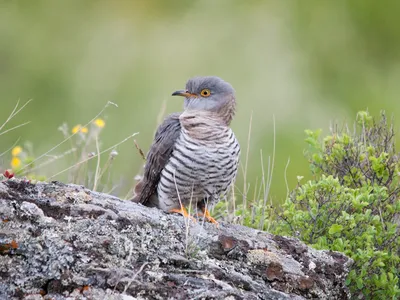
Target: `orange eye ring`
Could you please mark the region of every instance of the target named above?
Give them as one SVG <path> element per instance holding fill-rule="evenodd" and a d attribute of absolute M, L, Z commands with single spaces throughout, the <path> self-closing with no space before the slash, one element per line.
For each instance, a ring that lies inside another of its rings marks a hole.
<path fill-rule="evenodd" d="M 204 97 L 209 97 L 211 95 L 211 91 L 208 89 L 203 89 L 200 93 L 201 96 Z"/>

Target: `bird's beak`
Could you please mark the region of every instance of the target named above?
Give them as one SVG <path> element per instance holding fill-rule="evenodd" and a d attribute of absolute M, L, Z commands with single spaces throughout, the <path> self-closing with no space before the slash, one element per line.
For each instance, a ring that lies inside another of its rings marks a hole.
<path fill-rule="evenodd" d="M 192 94 L 185 90 L 179 90 L 174 92 L 173 91 L 172 96 L 176 96 L 191 97 L 195 96 L 196 95 Z"/>

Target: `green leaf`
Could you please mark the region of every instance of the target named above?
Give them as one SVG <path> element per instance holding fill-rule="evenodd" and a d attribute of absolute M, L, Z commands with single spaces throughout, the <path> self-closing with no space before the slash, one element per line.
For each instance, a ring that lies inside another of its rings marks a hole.
<path fill-rule="evenodd" d="M 339 233 L 343 230 L 343 226 L 338 224 L 334 224 L 330 227 L 329 232 L 329 234 L 332 235 L 338 233 Z"/>
<path fill-rule="evenodd" d="M 356 284 L 358 289 L 362 289 L 364 286 L 363 279 L 361 278 L 357 278 L 356 280 Z"/>

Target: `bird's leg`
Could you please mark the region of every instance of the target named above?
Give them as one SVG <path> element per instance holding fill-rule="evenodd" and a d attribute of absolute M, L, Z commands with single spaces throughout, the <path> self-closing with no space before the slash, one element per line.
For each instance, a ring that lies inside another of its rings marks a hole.
<path fill-rule="evenodd" d="M 178 213 L 182 215 L 187 218 L 190 218 L 193 222 L 197 222 L 196 221 L 192 216 L 191 217 L 184 206 L 182 205 L 180 209 L 172 209 L 168 212 L 173 213 Z"/>
<path fill-rule="evenodd" d="M 198 213 L 198 216 L 204 216 L 205 220 L 206 219 L 210 222 L 217 225 L 220 224 L 212 217 L 211 217 L 210 213 L 205 206 L 202 209 L 202 213 Z"/>
<path fill-rule="evenodd" d="M 203 201 L 199 203 L 198 208 L 200 208 L 202 212 L 203 213 L 198 213 L 197 216 L 202 216 L 208 221 L 214 224 L 218 225 L 218 222 L 212 217 L 211 216 L 209 211 L 206 206 L 206 202 L 204 199 Z"/>

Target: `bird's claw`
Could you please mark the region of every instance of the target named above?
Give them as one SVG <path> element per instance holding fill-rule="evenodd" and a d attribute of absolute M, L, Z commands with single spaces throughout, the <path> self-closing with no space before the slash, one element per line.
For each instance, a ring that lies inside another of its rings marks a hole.
<path fill-rule="evenodd" d="M 209 211 L 205 208 L 201 210 L 203 210 L 203 212 L 197 214 L 197 216 L 204 217 L 207 221 L 216 225 L 217 226 L 220 224 L 212 217 L 211 216 Z"/>
<path fill-rule="evenodd" d="M 187 218 L 191 219 L 195 224 L 196 220 L 196 219 L 189 214 L 186 209 L 186 208 L 182 206 L 180 209 L 172 209 L 168 212 L 173 213 L 178 213 L 182 215 L 186 218 Z"/>

